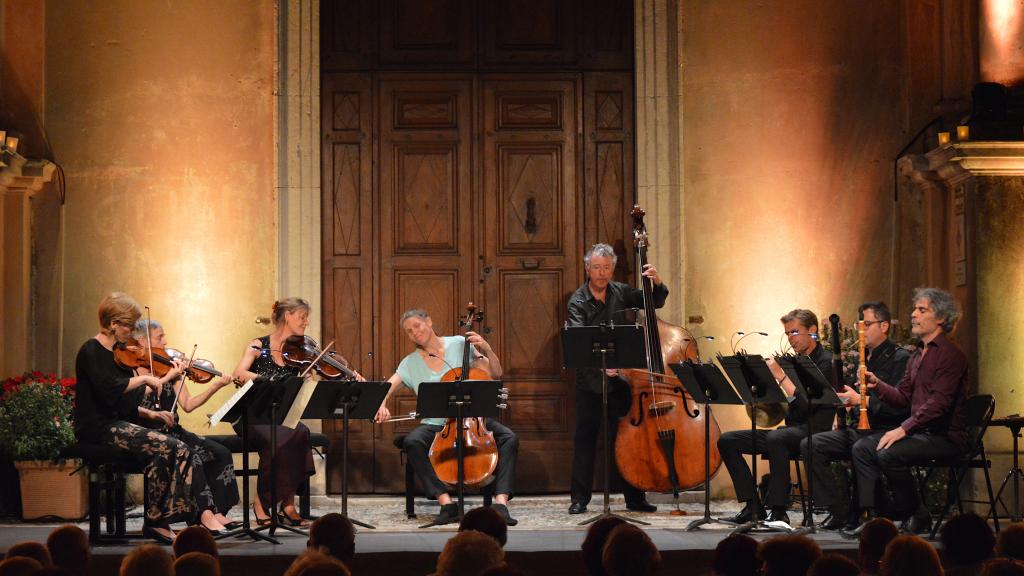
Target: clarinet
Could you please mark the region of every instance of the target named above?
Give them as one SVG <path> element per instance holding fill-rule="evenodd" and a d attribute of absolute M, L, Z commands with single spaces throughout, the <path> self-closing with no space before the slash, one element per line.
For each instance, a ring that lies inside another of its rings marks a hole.
<path fill-rule="evenodd" d="M 843 381 L 843 364 L 840 334 L 841 330 L 840 323 L 840 318 L 838 314 L 832 313 L 829 318 L 831 332 L 830 336 L 833 355 L 831 368 L 832 376 L 832 383 L 833 387 L 837 392 L 841 392 L 845 390 L 845 385 Z M 842 429 L 847 427 L 847 413 L 844 405 L 836 408 L 836 418 L 838 428 Z"/>

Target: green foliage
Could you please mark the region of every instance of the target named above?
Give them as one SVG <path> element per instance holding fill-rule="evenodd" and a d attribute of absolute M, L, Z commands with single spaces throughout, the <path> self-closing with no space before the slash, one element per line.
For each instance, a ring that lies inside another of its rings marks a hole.
<path fill-rule="evenodd" d="M 75 378 L 58 379 L 53 375 L 45 375 L 39 372 L 32 372 L 21 376 L 7 379 L 3 384 L 3 394 L 0 398 L 0 450 L 15 461 L 36 460 L 58 460 L 61 449 L 75 442 L 75 437 L 71 418 Z"/>

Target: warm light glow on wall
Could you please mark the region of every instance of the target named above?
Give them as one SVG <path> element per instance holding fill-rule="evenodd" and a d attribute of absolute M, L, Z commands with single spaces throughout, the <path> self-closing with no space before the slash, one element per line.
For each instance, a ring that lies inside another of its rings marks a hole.
<path fill-rule="evenodd" d="M 1024 30 L 1024 3 L 1020 0 L 981 0 L 980 45 L 981 75 L 983 81 L 997 82 L 1010 86 L 1017 84 L 1024 79 L 1024 45 L 1021 41 Z"/>

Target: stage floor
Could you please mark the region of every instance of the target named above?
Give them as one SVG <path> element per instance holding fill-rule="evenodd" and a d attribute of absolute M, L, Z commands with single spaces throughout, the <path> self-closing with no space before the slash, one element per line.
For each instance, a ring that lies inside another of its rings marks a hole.
<path fill-rule="evenodd" d="M 420 499 L 416 500 L 418 519 L 406 519 L 403 497 L 359 496 L 350 498 L 348 510 L 351 517 L 375 525 L 377 529 L 358 529 L 353 573 L 426 574 L 432 571 L 437 556 L 458 525 L 420 529 L 438 509 L 436 502 Z M 568 515 L 569 496 L 516 497 L 511 510 L 520 523 L 510 529 L 506 549 L 509 562 L 528 574 L 584 574 L 578 553 L 587 528 L 576 524 L 602 511 L 599 494 L 584 515 Z M 703 516 L 703 504 L 695 502 L 681 504 L 686 516 L 670 516 L 671 504 L 659 503 L 658 513 L 642 514 L 626 511 L 621 496 L 612 499 L 612 512 L 649 522 L 644 528 L 663 555 L 663 574 L 700 574 L 707 570 L 715 545 L 733 529 L 725 524 L 713 524 L 693 532 L 684 530 L 692 520 Z M 280 545 L 258 541 L 231 539 L 219 541 L 223 573 L 250 576 L 281 573 L 306 544 L 306 536 L 278 531 Z M 0 526 L 0 550 L 4 551 L 14 543 L 29 540 L 43 541 L 57 523 L 38 524 L 9 521 Z M 121 558 L 136 544 L 146 540 L 135 540 L 129 545 L 94 547 L 94 563 L 98 574 L 115 574 Z M 857 543 L 828 532 L 813 536 L 825 550 L 855 555 Z M 340 499 L 331 497 L 313 497 L 313 513 L 317 515 L 340 511 Z M 711 504 L 713 517 L 734 514 L 739 507 L 736 501 L 716 501 Z M 141 528 L 141 521 L 135 509 L 129 518 L 128 530 L 133 533 Z M 469 497 L 467 507 L 481 506 L 481 497 Z M 752 535 L 759 539 L 772 537 L 772 532 Z M 800 514 L 795 511 L 789 515 L 796 521 Z"/>

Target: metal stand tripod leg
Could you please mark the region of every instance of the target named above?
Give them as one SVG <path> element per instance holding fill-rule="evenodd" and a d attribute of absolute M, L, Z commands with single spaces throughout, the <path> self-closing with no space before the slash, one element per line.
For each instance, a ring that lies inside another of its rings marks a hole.
<path fill-rule="evenodd" d="M 604 477 L 603 508 L 602 513 L 589 519 L 582 521 L 578 525 L 586 525 L 606 517 L 615 517 L 630 522 L 642 525 L 649 525 L 649 523 L 636 519 L 626 517 L 610 512 L 610 465 L 611 455 L 609 449 L 608 410 L 608 381 L 606 369 L 606 361 L 607 349 L 601 349 L 602 363 L 602 411 L 604 432 L 603 436 L 604 452 L 603 473 Z"/>
<path fill-rule="evenodd" d="M 735 528 L 730 534 L 743 534 L 753 531 L 777 531 L 790 532 L 792 531 L 781 527 L 776 527 L 770 526 L 760 519 L 760 511 L 762 507 L 758 490 L 757 481 L 757 462 L 758 458 L 757 447 L 757 441 L 755 415 L 756 410 L 752 409 L 750 413 L 752 444 L 752 456 L 753 508 L 754 519 Z M 758 395 L 756 386 L 750 388 L 755 399 Z"/>
<path fill-rule="evenodd" d="M 350 427 L 349 415 L 350 411 L 354 406 L 353 402 L 344 402 L 343 429 L 342 471 L 342 504 L 341 511 L 342 515 L 348 517 L 347 507 L 348 493 L 348 453 L 349 425 Z M 369 529 L 375 529 L 375 526 L 370 525 L 349 516 L 349 520 L 355 525 Z"/>

